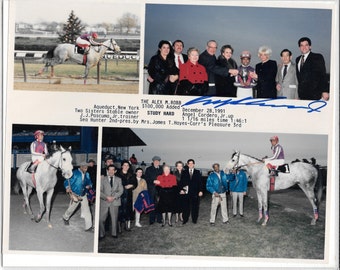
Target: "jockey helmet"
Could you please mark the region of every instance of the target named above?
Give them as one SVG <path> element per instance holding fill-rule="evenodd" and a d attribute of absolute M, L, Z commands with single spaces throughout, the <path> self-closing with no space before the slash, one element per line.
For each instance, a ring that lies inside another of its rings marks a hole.
<path fill-rule="evenodd" d="M 278 136 L 272 136 L 270 139 L 270 141 L 274 141 L 278 142 L 279 140 Z"/>
<path fill-rule="evenodd" d="M 38 130 L 34 132 L 34 137 L 37 138 L 39 134 L 45 135 L 43 134 L 45 134 L 44 131 L 40 130 Z"/>
<path fill-rule="evenodd" d="M 95 32 L 92 33 L 92 38 L 96 39 L 97 37 L 98 39 L 98 34 Z"/>
<path fill-rule="evenodd" d="M 249 58 L 250 60 L 251 56 L 251 55 L 249 51 L 242 51 L 241 55 L 240 56 L 241 60 L 243 58 Z"/>

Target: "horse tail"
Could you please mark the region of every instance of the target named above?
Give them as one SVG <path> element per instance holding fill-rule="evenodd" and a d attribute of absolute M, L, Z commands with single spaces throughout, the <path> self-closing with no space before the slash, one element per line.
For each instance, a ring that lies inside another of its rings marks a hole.
<path fill-rule="evenodd" d="M 323 183 L 322 174 L 320 168 L 317 166 L 315 166 L 315 167 L 317 171 L 316 181 L 314 189 L 315 197 L 317 201 L 316 202 L 316 203 L 318 207 L 322 199 L 323 189 Z"/>
<path fill-rule="evenodd" d="M 57 46 L 54 46 L 53 48 L 48 51 L 45 57 L 45 59 L 50 59 L 54 57 L 54 52 Z"/>

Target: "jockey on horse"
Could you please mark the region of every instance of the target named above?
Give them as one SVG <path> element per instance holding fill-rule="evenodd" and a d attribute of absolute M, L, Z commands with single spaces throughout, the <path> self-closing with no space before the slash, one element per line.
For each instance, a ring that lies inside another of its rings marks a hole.
<path fill-rule="evenodd" d="M 33 173 L 34 173 L 39 163 L 43 161 L 48 153 L 47 144 L 43 142 L 44 136 L 44 131 L 40 130 L 36 130 L 34 134 L 35 139 L 36 140 L 31 143 L 30 149 L 32 161 L 30 165 L 27 169 L 28 172 Z"/>
<path fill-rule="evenodd" d="M 273 152 L 273 156 L 269 158 L 265 157 L 263 160 L 270 173 L 271 176 L 277 176 L 278 174 L 277 168 L 280 166 L 285 164 L 284 155 L 284 151 L 282 146 L 278 143 L 280 141 L 279 140 L 278 136 L 274 136 L 270 138 L 271 146 L 272 144 L 271 148 Z"/>
<path fill-rule="evenodd" d="M 102 45 L 102 43 L 99 43 L 94 40 L 98 38 L 98 34 L 94 32 L 91 34 L 84 34 L 80 36 L 76 39 L 76 45 L 84 50 L 84 54 L 88 54 L 90 49 L 90 47 L 91 45 L 98 46 Z"/>

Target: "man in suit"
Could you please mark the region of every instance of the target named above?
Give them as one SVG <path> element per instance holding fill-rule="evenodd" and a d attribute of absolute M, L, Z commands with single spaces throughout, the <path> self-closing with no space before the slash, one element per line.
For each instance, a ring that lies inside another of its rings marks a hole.
<path fill-rule="evenodd" d="M 117 238 L 117 233 L 118 211 L 119 207 L 121 204 L 121 200 L 120 198 L 123 193 L 123 188 L 121 178 L 115 176 L 116 171 L 116 167 L 113 165 L 109 165 L 107 169 L 108 175 L 101 177 L 100 198 L 100 206 L 99 229 L 99 239 L 105 238 L 105 222 L 107 218 L 109 212 L 110 212 L 111 222 L 111 233 L 112 237 Z"/>
<path fill-rule="evenodd" d="M 188 170 L 184 170 L 181 177 L 180 186 L 180 194 L 187 194 L 185 202 L 183 206 L 183 225 L 187 223 L 189 219 L 190 213 L 191 215 L 192 221 L 195 225 L 197 222 L 199 211 L 199 202 L 200 198 L 203 194 L 203 183 L 201 174 L 199 170 L 195 169 L 195 162 L 192 158 L 187 161 Z"/>
<path fill-rule="evenodd" d="M 173 42 L 172 45 L 174 52 L 174 59 L 177 70 L 177 74 L 179 74 L 180 65 L 184 64 L 188 60 L 188 56 L 185 54 L 183 54 L 184 45 L 183 41 L 178 39 Z M 175 94 L 176 94 L 176 89 L 179 82 L 179 80 L 175 80 L 177 81 L 171 83 L 170 95 Z"/>
<path fill-rule="evenodd" d="M 163 169 L 161 165 L 160 164 L 161 159 L 159 156 L 155 156 L 152 158 L 152 162 L 151 166 L 147 167 L 145 173 L 145 179 L 147 183 L 147 186 L 149 194 L 151 199 L 155 204 L 156 208 L 157 209 L 158 194 L 154 181 L 158 179 L 156 178 L 163 173 Z M 149 224 L 152 225 L 157 220 L 158 223 L 162 223 L 162 215 L 156 210 L 155 211 L 151 211 L 149 217 Z"/>
<path fill-rule="evenodd" d="M 280 54 L 282 62 L 282 63 L 278 65 L 278 69 L 276 77 L 276 82 L 277 96 L 280 97 L 285 97 L 288 99 L 298 99 L 298 91 L 297 93 L 298 86 L 298 82 L 296 74 L 296 69 L 295 64 L 291 62 L 292 56 L 292 52 L 287 49 L 283 49 Z"/>
<path fill-rule="evenodd" d="M 307 37 L 303 37 L 299 39 L 298 44 L 302 55 L 296 58 L 296 68 L 297 76 L 299 84 L 298 93 L 300 99 L 307 100 L 320 100 L 318 99 L 329 100 L 329 89 L 327 81 L 326 72 L 325 62 L 323 56 L 320 54 L 311 52 L 311 40 Z"/>
<path fill-rule="evenodd" d="M 182 40 L 176 40 L 173 42 L 173 46 L 175 58 L 175 63 L 178 70 L 180 65 L 185 63 L 188 59 L 188 56 L 185 54 L 183 54 L 184 44 Z"/>
<path fill-rule="evenodd" d="M 206 50 L 200 54 L 198 63 L 204 66 L 205 67 L 208 74 L 209 89 L 207 95 L 216 95 L 215 79 L 215 75 L 219 75 L 223 77 L 228 77 L 229 75 L 234 76 L 238 75 L 238 70 L 236 69 L 230 69 L 227 67 L 218 66 L 217 64 L 217 60 L 215 54 L 218 46 L 216 41 L 214 40 L 209 40 L 207 43 Z"/>

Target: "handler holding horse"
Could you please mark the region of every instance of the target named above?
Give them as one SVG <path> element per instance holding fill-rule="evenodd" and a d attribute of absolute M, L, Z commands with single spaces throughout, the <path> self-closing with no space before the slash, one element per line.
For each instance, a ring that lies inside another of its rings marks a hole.
<path fill-rule="evenodd" d="M 92 217 L 90 209 L 88 200 L 87 199 L 86 190 L 92 188 L 92 182 L 89 173 L 87 172 L 88 166 L 87 162 L 82 162 L 79 169 L 73 171 L 72 177 L 64 181 L 64 186 L 67 193 L 72 194 L 70 203 L 68 208 L 63 216 L 63 220 L 65 225 L 69 225 L 69 220 L 70 218 L 77 208 L 80 203 L 81 205 L 81 216 L 85 221 L 85 231 L 92 231 Z"/>

